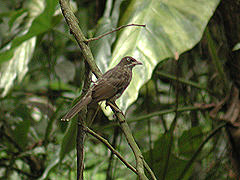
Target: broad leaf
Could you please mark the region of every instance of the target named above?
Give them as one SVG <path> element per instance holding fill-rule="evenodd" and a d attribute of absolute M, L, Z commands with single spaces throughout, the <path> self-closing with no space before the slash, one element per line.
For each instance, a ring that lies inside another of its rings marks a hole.
<path fill-rule="evenodd" d="M 1 65 L 0 82 L 0 88 L 4 88 L 3 93 L 2 91 L 2 96 L 5 96 L 11 87 L 12 87 L 13 83 L 17 77 L 20 82 L 28 71 L 28 64 L 31 58 L 34 51 L 36 40 L 36 36 L 48 30 L 52 25 L 51 18 L 55 10 L 57 2 L 56 0 L 46 0 L 46 7 L 43 12 L 44 6 L 44 1 L 33 1 L 35 0 L 29 2 L 29 7 L 28 7 L 30 19 L 25 25 L 23 34 L 14 38 L 11 42 L 11 46 L 3 51 L 0 52 L 0 61 Z M 8 61 L 4 63 L 4 61 Z"/>
<path fill-rule="evenodd" d="M 173 153 L 171 151 L 170 156 L 168 160 L 168 147 L 170 143 L 171 139 L 170 137 L 170 133 L 166 133 L 160 137 L 155 141 L 154 146 L 154 147 L 151 152 L 149 151 L 143 154 L 145 159 L 151 168 L 154 172 L 158 179 L 163 179 L 164 176 L 165 178 L 166 179 L 176 179 L 179 177 L 187 163 L 187 161 L 178 157 Z M 191 174 L 192 170 L 192 168 L 190 168 L 185 177 L 187 180 Z M 166 164 L 166 161 L 168 161 L 168 167 L 166 172 L 164 172 Z"/>
<path fill-rule="evenodd" d="M 132 56 L 144 64 L 142 67 L 138 67 L 134 69 L 133 79 L 130 85 L 123 95 L 118 101 L 117 103 L 124 112 L 127 108 L 137 98 L 139 89 L 145 83 L 151 78 L 153 70 L 159 62 L 163 61 L 164 59 L 174 57 L 190 49 L 199 42 L 203 34 L 205 28 L 209 20 L 216 8 L 220 0 L 201 0 L 197 1 L 191 0 L 173 0 L 169 1 L 165 0 L 133 0 L 126 10 L 121 20 L 120 25 L 133 23 L 146 24 L 146 28 L 134 27 L 128 27 L 121 31 L 116 43 L 113 53 L 113 57 L 108 68 L 111 68 L 119 62 L 121 58 L 128 55 Z"/>
<path fill-rule="evenodd" d="M 180 154 L 188 158 L 191 158 L 196 150 L 198 149 L 203 139 L 204 135 L 202 132 L 201 127 L 194 127 L 190 129 L 183 132 L 183 133 L 179 139 L 178 142 Z"/>

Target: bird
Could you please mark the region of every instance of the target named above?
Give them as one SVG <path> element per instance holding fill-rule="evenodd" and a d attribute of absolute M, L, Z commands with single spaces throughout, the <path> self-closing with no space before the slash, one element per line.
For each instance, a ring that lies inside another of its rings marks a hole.
<path fill-rule="evenodd" d="M 76 114 L 82 110 L 82 108 L 92 103 L 97 103 L 101 101 L 106 100 L 106 105 L 110 105 L 108 104 L 113 103 L 115 104 L 115 101 L 121 96 L 128 86 L 129 85 L 132 78 L 132 69 L 137 65 L 141 65 L 143 64 L 130 56 L 127 56 L 122 58 L 120 62 L 114 67 L 106 72 L 99 78 L 98 78 L 96 82 L 93 83 L 92 87 L 90 87 L 85 96 L 81 99 L 80 99 L 78 103 L 71 108 L 61 120 L 64 121 L 68 121 L 73 118 Z"/>

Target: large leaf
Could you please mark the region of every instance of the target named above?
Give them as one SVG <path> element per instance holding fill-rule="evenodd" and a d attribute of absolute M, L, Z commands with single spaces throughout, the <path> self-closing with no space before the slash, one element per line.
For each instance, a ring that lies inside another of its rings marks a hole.
<path fill-rule="evenodd" d="M 191 158 L 194 153 L 199 147 L 203 139 L 203 135 L 204 135 L 202 132 L 201 127 L 194 127 L 188 130 L 184 131 L 180 138 L 179 137 L 178 142 L 180 154 L 187 158 Z"/>
<path fill-rule="evenodd" d="M 154 146 L 152 150 L 152 152 L 148 151 L 143 154 L 145 159 L 150 166 L 153 171 L 158 179 L 163 179 L 164 176 L 165 178 L 166 179 L 176 179 L 179 177 L 187 163 L 187 161 L 178 157 L 173 153 L 170 153 L 170 156 L 168 160 L 168 147 L 170 143 L 171 139 L 170 137 L 170 133 L 168 132 L 160 137 L 154 142 Z M 190 168 L 186 175 L 184 179 L 188 179 L 191 174 L 192 170 L 192 168 Z M 166 163 L 167 160 L 168 162 L 168 167 L 166 172 L 164 172 Z"/>
<path fill-rule="evenodd" d="M 24 31 L 24 33 L 18 36 L 12 40 L 10 49 L 1 52 L 0 55 L 0 63 L 7 61 L 12 57 L 14 56 L 14 49 L 18 47 L 20 45 L 25 41 L 29 40 L 34 37 L 40 34 L 41 33 L 45 32 L 51 28 L 53 24 L 52 21 L 52 15 L 54 14 L 56 5 L 57 5 L 57 0 L 45 0 L 47 1 L 41 0 L 42 1 L 37 0 L 33 0 L 29 2 L 29 4 L 28 8 L 30 17 L 26 25 Z M 44 6 L 44 2 L 46 2 L 44 12 L 43 10 Z"/>
<path fill-rule="evenodd" d="M 52 25 L 51 18 L 55 10 L 57 2 L 56 0 L 46 0 L 46 7 L 44 11 L 44 1 L 43 0 L 39 1 L 33 0 L 29 2 L 28 9 L 30 17 L 23 30 L 23 33 L 18 36 L 11 41 L 11 45 L 7 50 L 7 48 L 0 52 L 0 60 L 1 66 L 0 71 L 1 69 L 0 78 L 0 88 L 4 88 L 3 93 L 2 91 L 2 96 L 5 96 L 11 87 L 12 87 L 13 83 L 17 77 L 20 82 L 28 71 L 28 64 L 31 58 L 34 51 L 36 40 L 36 36 L 43 32 L 47 31 Z"/>
<path fill-rule="evenodd" d="M 100 39 L 96 41 L 91 42 L 91 48 L 95 59 L 98 66 L 101 70 L 103 73 L 107 71 L 112 54 L 111 49 L 114 42 L 116 38 L 116 33 L 113 33 Z M 95 36 L 96 37 L 112 30 L 117 26 L 117 24 L 120 12 L 120 6 L 122 2 L 122 0 L 118 0 L 113 4 L 113 0 L 108 0 L 106 4 L 106 5 L 103 17 L 99 20 L 96 31 Z"/>
<path fill-rule="evenodd" d="M 77 119 L 75 118 L 74 117 L 71 121 L 71 122 L 67 129 L 65 134 L 64 135 L 63 140 L 62 142 L 60 151 L 59 156 L 60 161 L 62 161 L 64 159 L 65 155 L 69 153 L 70 151 L 74 149 L 76 143 L 77 127 Z"/>
<path fill-rule="evenodd" d="M 200 0 L 196 1 L 192 0 L 133 0 L 125 11 L 120 24 L 127 24 L 131 23 L 146 24 L 146 28 L 132 27 L 128 27 L 121 31 L 117 40 L 113 53 L 113 57 L 108 68 L 111 68 L 119 62 L 121 58 L 127 55 L 133 56 L 144 64 L 142 67 L 136 67 L 134 70 L 132 82 L 123 95 L 117 102 L 117 103 L 124 112 L 130 104 L 137 99 L 139 88 L 150 79 L 154 68 L 160 62 L 169 57 L 175 57 L 176 54 L 180 55 L 182 53 L 190 49 L 198 43 L 209 20 L 216 8 L 220 0 Z"/>

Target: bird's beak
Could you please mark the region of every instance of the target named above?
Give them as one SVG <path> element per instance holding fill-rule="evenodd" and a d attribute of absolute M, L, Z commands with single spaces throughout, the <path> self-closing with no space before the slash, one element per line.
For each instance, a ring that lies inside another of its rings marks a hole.
<path fill-rule="evenodd" d="M 134 62 L 134 65 L 142 65 L 142 63 L 136 60 L 136 62 Z"/>

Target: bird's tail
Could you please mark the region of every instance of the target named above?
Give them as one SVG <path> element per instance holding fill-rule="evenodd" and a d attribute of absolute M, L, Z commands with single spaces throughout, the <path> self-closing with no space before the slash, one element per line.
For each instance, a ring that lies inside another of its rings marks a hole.
<path fill-rule="evenodd" d="M 92 99 L 92 97 L 87 94 L 87 95 L 80 100 L 77 104 L 72 107 L 70 111 L 68 111 L 68 113 L 60 120 L 64 121 L 68 121 L 73 118 L 76 114 L 82 110 L 82 108 L 90 103 Z"/>

